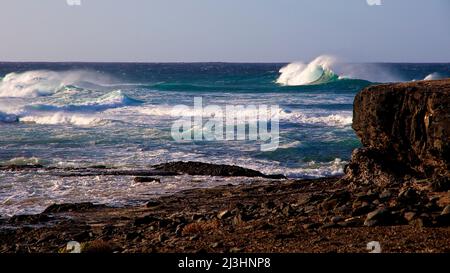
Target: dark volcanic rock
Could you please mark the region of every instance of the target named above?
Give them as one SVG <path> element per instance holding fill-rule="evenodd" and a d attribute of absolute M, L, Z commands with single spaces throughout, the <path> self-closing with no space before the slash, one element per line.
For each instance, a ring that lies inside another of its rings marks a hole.
<path fill-rule="evenodd" d="M 171 162 L 158 165 L 152 166 L 157 170 L 168 172 L 174 172 L 192 175 L 224 176 L 225 177 L 233 176 L 254 177 L 260 177 L 278 179 L 282 179 L 286 178 L 282 175 L 266 175 L 258 171 L 253 170 L 244 168 L 237 166 L 224 165 L 220 165 L 198 162 Z"/>
<path fill-rule="evenodd" d="M 96 205 L 92 203 L 88 202 L 84 203 L 66 204 L 55 204 L 51 205 L 45 209 L 43 213 L 51 213 L 72 212 L 78 212 L 87 210 L 95 208 L 103 208 L 107 206 L 103 205 Z"/>
<path fill-rule="evenodd" d="M 371 86 L 358 93 L 354 102 L 354 109 L 353 128 L 364 146 L 353 153 L 351 162 L 346 169 L 346 179 L 371 183 L 383 186 L 407 175 L 415 177 L 449 177 L 450 151 L 450 79 L 435 81 L 421 81 L 417 82 Z"/>
<path fill-rule="evenodd" d="M 134 180 L 134 182 L 141 183 L 146 183 L 155 182 L 159 183 L 160 181 L 160 179 L 152 177 L 135 177 Z"/>
<path fill-rule="evenodd" d="M 15 171 L 27 170 L 32 169 L 39 169 L 44 168 L 44 166 L 40 164 L 29 164 L 25 165 L 0 165 L 0 170 Z"/>
<path fill-rule="evenodd" d="M 38 215 L 20 215 L 12 216 L 9 220 L 9 221 L 7 222 L 16 224 L 21 223 L 36 224 L 38 223 L 47 222 L 52 219 L 49 216 L 41 214 L 36 214 Z"/>

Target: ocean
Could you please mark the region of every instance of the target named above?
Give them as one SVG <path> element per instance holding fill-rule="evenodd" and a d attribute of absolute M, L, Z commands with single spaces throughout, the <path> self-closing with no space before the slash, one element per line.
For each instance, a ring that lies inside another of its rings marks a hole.
<path fill-rule="evenodd" d="M 237 165 L 270 174 L 283 174 L 291 178 L 315 178 L 342 174 L 344 165 L 350 158 L 352 150 L 359 147 L 360 143 L 351 127 L 353 98 L 359 90 L 374 83 L 436 79 L 450 76 L 450 64 L 400 64 L 382 63 L 356 64 L 340 63 L 327 56 L 321 56 L 310 63 L 121 63 L 0 63 L 0 165 L 40 164 L 47 167 L 68 168 L 98 166 L 125 169 L 143 169 L 154 164 L 173 161 L 198 161 L 212 163 Z M 223 183 L 244 183 L 250 179 L 194 178 L 178 177 L 152 184 L 134 183 L 132 177 L 61 177 L 44 170 L 0 171 L 0 215 L 8 215 L 40 212 L 48 205 L 55 202 L 78 202 L 87 201 L 117 205 L 137 204 L 153 196 L 195 187 L 209 187 Z M 171 134 L 172 124 L 179 118 L 172 108 L 177 105 L 193 106 L 195 98 L 202 98 L 204 105 L 279 105 L 279 148 L 272 151 L 262 151 L 259 141 L 242 140 L 175 141 Z"/>

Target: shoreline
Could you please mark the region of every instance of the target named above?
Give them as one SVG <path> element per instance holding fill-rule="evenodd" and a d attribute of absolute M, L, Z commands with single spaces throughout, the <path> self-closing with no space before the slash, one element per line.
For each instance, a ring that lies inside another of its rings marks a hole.
<path fill-rule="evenodd" d="M 369 252 L 366 248 L 368 241 L 379 241 L 384 252 L 450 252 L 450 229 L 436 222 L 439 218 L 436 209 L 430 209 L 430 223 L 417 216 L 407 221 L 404 213 L 393 218 L 395 211 L 385 219 L 381 216 L 378 223 L 367 224 L 368 215 L 377 209 L 372 203 L 389 203 L 401 197 L 400 188 L 393 187 L 391 197 L 383 197 L 383 192 L 376 192 L 376 187 L 352 187 L 352 183 L 338 177 L 298 180 L 287 179 L 277 180 L 262 177 L 249 184 L 225 185 L 203 189 L 191 189 L 149 200 L 146 205 L 116 208 L 88 203 L 50 205 L 43 213 L 32 215 L 18 215 L 0 221 L 0 252 L 48 253 L 65 252 L 66 244 L 71 241 L 80 242 L 83 252 L 149 253 L 159 252 L 207 253 L 268 252 L 272 253 L 295 252 Z M 361 200 L 371 200 L 370 205 Z M 210 170 L 225 169 L 221 166 Z M 405 211 L 406 207 L 397 210 Z"/>

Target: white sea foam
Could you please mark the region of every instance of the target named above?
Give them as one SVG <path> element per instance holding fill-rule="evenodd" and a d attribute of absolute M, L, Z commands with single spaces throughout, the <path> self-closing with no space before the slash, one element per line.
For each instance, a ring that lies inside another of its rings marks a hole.
<path fill-rule="evenodd" d="M 344 126 L 351 125 L 353 121 L 353 116 L 351 111 L 336 113 L 325 115 L 308 115 L 300 111 L 295 111 L 293 112 L 284 112 L 281 116 L 281 118 L 290 122 L 304 124 L 320 124 L 330 126 Z"/>
<path fill-rule="evenodd" d="M 34 115 L 25 116 L 19 118 L 19 121 L 25 123 L 43 124 L 52 125 L 62 124 L 82 126 L 86 126 L 98 124 L 104 121 L 103 119 L 94 115 L 81 114 L 77 114 L 62 112 L 50 113 L 44 112 L 46 113 L 37 113 Z"/>
<path fill-rule="evenodd" d="M 106 82 L 110 80 L 107 76 L 89 71 L 68 71 L 60 72 L 44 70 L 36 70 L 34 71 L 29 71 L 21 73 L 8 73 L 0 82 L 0 97 L 36 97 L 50 95 L 56 92 L 65 86 L 75 84 L 78 82 L 88 82 L 97 83 Z"/>
<path fill-rule="evenodd" d="M 1 163 L 4 165 L 14 165 L 21 166 L 30 165 L 45 164 L 45 161 L 39 158 L 35 157 L 15 157 L 17 158 L 13 158 L 4 162 Z"/>
<path fill-rule="evenodd" d="M 272 113 L 275 114 L 279 114 L 280 121 L 285 121 L 304 124 L 322 124 L 330 126 L 344 126 L 352 124 L 353 116 L 352 111 L 344 111 L 324 113 L 306 113 L 300 110 L 289 111 L 281 108 L 279 113 Z M 192 109 L 183 112 L 175 110 L 170 106 L 155 105 L 153 106 L 145 106 L 132 108 L 135 111 L 145 115 L 153 116 L 176 117 L 185 115 L 192 116 L 198 116 L 202 115 L 206 118 L 214 115 L 215 118 L 223 118 L 226 113 L 225 111 L 217 113 L 215 112 L 203 112 Z M 238 115 L 245 117 L 256 117 L 257 111 L 250 109 L 244 109 L 243 111 L 239 111 Z M 127 108 L 123 108 L 120 110 L 124 110 Z"/>
<path fill-rule="evenodd" d="M 113 108 L 121 107 L 129 105 L 137 105 L 143 102 L 127 96 L 121 90 L 117 90 L 109 93 L 100 97 L 92 99 L 91 98 L 87 99 L 86 98 L 76 103 L 72 103 L 61 105 L 35 104 L 29 105 L 27 108 L 31 110 L 58 111 L 101 111 L 106 109 Z"/>

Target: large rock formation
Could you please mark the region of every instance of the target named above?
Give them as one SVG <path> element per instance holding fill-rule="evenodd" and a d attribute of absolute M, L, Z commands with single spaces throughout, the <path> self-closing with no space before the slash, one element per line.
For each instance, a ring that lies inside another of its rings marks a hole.
<path fill-rule="evenodd" d="M 353 128 L 360 139 L 364 147 L 353 152 L 351 163 L 346 168 L 346 178 L 361 183 L 374 183 L 380 186 L 410 178 L 440 181 L 449 179 L 450 147 L 450 79 L 445 80 L 410 82 L 411 83 L 386 84 L 367 87 L 356 95 L 354 103 L 354 113 Z"/>

